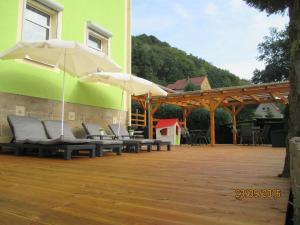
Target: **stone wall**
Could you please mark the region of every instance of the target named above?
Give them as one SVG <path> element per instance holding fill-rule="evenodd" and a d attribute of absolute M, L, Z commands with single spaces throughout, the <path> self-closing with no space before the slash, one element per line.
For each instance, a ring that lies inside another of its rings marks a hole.
<path fill-rule="evenodd" d="M 12 136 L 11 131 L 8 125 L 7 118 L 7 114 L 17 114 L 35 117 L 43 120 L 59 120 L 61 117 L 61 102 L 57 101 L 44 99 L 33 97 L 17 95 L 14 94 L 0 93 L 0 142 L 6 142 L 10 141 Z M 99 108 L 91 106 L 67 103 L 65 105 L 65 120 L 73 129 L 75 136 L 79 138 L 85 136 L 85 134 L 81 124 L 83 122 L 91 122 L 100 124 L 103 128 L 109 132 L 108 125 L 115 122 L 116 124 L 119 120 L 119 115 L 121 119 L 121 124 L 127 125 L 127 112 L 116 110 L 111 109 Z"/>

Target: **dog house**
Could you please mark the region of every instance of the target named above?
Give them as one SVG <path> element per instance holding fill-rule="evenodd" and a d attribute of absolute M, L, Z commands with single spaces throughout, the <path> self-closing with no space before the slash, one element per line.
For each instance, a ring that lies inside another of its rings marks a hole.
<path fill-rule="evenodd" d="M 171 143 L 171 145 L 180 145 L 180 140 L 181 130 L 178 119 L 160 119 L 157 124 L 156 127 L 156 138 L 159 140 L 166 141 L 170 141 Z"/>

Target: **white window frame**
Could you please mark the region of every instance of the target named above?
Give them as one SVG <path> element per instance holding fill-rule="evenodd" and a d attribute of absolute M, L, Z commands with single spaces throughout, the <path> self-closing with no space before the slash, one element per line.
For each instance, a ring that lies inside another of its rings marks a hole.
<path fill-rule="evenodd" d="M 110 55 L 110 43 L 112 35 L 112 33 L 107 30 L 103 28 L 97 24 L 91 21 L 88 21 L 86 25 L 86 31 L 85 40 L 86 46 L 97 51 L 103 52 L 103 53 L 108 55 L 109 57 Z M 101 42 L 101 49 L 92 47 L 88 45 L 89 37 L 90 35 L 100 40 Z M 107 52 L 106 53 L 103 49 L 103 47 L 106 43 L 107 48 Z"/>
<path fill-rule="evenodd" d="M 59 39 L 61 38 L 62 16 L 62 12 L 64 8 L 63 6 L 57 3 L 53 0 L 20 0 L 19 11 L 18 32 L 17 40 L 20 41 L 22 40 L 23 32 L 24 29 L 25 15 L 26 6 L 28 5 L 33 8 L 37 10 L 50 16 L 49 33 L 49 39 Z M 41 26 L 45 27 L 44 25 Z"/>
<path fill-rule="evenodd" d="M 31 20 L 27 18 L 26 17 L 24 12 L 23 24 L 24 23 L 27 21 L 34 24 L 39 26 L 43 28 L 45 28 L 46 31 L 48 31 L 48 34 L 46 34 L 46 40 L 49 40 L 51 37 L 51 31 L 52 15 L 51 15 L 48 13 L 39 9 L 40 8 L 35 7 L 30 4 L 26 4 L 25 10 L 31 10 L 27 8 L 30 8 L 35 11 L 38 11 L 35 13 L 39 13 L 44 14 L 49 18 L 49 25 L 45 25 L 36 21 Z M 24 26 L 23 25 L 22 36 L 22 40 L 23 38 Z"/>
<path fill-rule="evenodd" d="M 102 53 L 103 49 L 103 40 L 108 41 L 108 39 L 89 29 L 88 28 L 87 36 L 87 40 L 86 42 L 88 47 L 93 49 L 97 51 L 101 51 Z M 91 36 L 93 37 L 99 41 L 100 41 L 101 46 L 100 48 L 96 48 L 92 46 L 88 45 L 89 37 Z"/>

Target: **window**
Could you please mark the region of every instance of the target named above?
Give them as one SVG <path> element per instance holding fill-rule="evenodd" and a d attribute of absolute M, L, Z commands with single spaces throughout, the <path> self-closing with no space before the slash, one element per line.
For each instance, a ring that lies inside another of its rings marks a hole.
<path fill-rule="evenodd" d="M 59 18 L 59 12 L 63 10 L 63 7 L 59 5 L 51 0 L 28 0 L 25 1 L 23 17 L 22 38 L 20 38 L 24 41 L 47 40 L 57 38 L 59 38 L 58 32 Z"/>
<path fill-rule="evenodd" d="M 88 47 L 101 51 L 102 51 L 102 41 L 100 37 L 98 36 L 97 38 L 97 35 L 92 35 L 94 34 L 89 33 L 87 43 Z"/>
<path fill-rule="evenodd" d="M 24 41 L 37 40 L 47 40 L 49 39 L 50 31 L 50 15 L 47 14 L 34 8 L 29 5 L 26 5 L 26 7 L 24 21 L 23 35 L 22 38 Z"/>
<path fill-rule="evenodd" d="M 106 54 L 107 55 L 109 55 L 109 51 L 110 39 L 112 36 L 112 34 L 103 28 L 102 28 L 98 25 L 94 23 L 89 21 L 88 23 L 87 21 L 87 30 L 86 45 L 91 48 L 95 50 L 100 51 Z"/>

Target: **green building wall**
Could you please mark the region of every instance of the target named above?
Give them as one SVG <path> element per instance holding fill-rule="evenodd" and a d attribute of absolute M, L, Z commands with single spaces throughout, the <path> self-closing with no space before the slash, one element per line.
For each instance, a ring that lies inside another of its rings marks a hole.
<path fill-rule="evenodd" d="M 108 30 L 113 34 L 110 44 L 110 57 L 123 68 L 126 61 L 126 53 L 125 42 L 126 28 L 125 21 L 126 13 L 125 9 L 126 5 L 125 0 L 86 0 L 82 1 L 76 0 L 55 0 L 59 3 L 64 6 L 63 14 L 61 39 L 77 41 L 83 44 L 85 35 L 86 21 L 93 21 Z M 62 77 L 62 73 L 54 71 L 40 66 L 27 63 L 22 60 L 12 60 L 6 61 L 0 60 L 0 92 L 41 98 L 53 100 L 61 100 Z M 111 109 L 121 109 L 121 97 L 122 93 L 119 88 L 104 85 L 84 83 L 73 77 L 67 76 L 66 102 L 93 106 Z M 16 44 L 18 40 L 19 0 L 10 0 L 8 1 L 0 1 L 0 28 L 1 32 L 0 43 L 0 52 Z"/>

